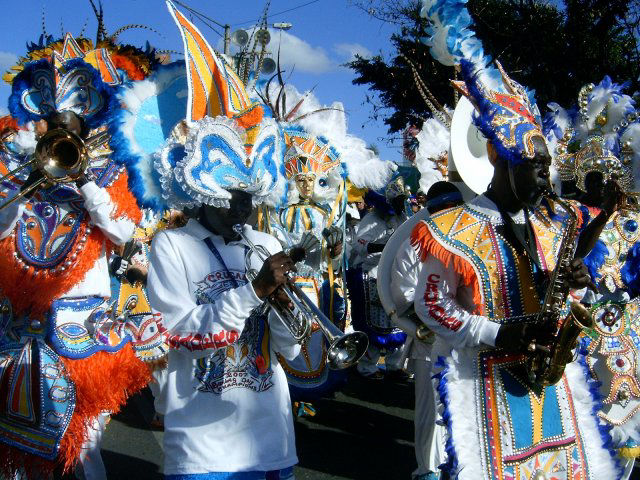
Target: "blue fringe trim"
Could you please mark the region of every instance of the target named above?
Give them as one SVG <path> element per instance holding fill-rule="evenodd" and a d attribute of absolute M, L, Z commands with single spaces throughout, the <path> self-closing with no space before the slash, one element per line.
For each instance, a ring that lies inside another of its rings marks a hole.
<path fill-rule="evenodd" d="M 621 270 L 621 278 L 623 282 L 628 288 L 631 298 L 634 298 L 640 295 L 640 242 L 636 242 L 627 253 L 626 261 Z"/>
<path fill-rule="evenodd" d="M 598 239 L 596 242 L 594 247 L 588 255 L 583 259 L 584 263 L 587 267 L 592 280 L 595 284 L 600 278 L 599 271 L 605 261 L 605 258 L 608 252 L 608 250 L 605 244 L 602 240 Z"/>
<path fill-rule="evenodd" d="M 453 444 L 452 433 L 452 426 L 451 413 L 449 409 L 448 386 L 447 376 L 449 372 L 449 367 L 444 356 L 439 356 L 435 364 L 435 368 L 443 368 L 440 372 L 434 375 L 433 378 L 438 380 L 438 384 L 437 389 L 440 400 L 444 407 L 442 415 L 443 422 L 446 428 L 448 433 L 445 445 L 445 449 L 447 456 L 447 461 L 439 466 L 439 469 L 447 473 L 451 478 L 455 478 L 458 470 L 458 460 L 455 447 Z"/>
<path fill-rule="evenodd" d="M 8 107 L 11 114 L 22 126 L 30 121 L 38 121 L 42 119 L 46 119 L 51 113 L 45 114 L 35 114 L 25 109 L 22 103 L 22 95 L 24 91 L 30 89 L 33 83 L 32 76 L 33 71 L 45 66 L 53 72 L 53 66 L 47 59 L 42 59 L 37 61 L 28 63 L 25 67 L 23 71 L 16 76 L 12 84 L 12 92 L 9 98 Z M 65 62 L 63 67 L 68 71 L 80 67 L 88 69 L 92 73 L 91 83 L 104 100 L 104 104 L 102 108 L 93 114 L 84 118 L 87 127 L 90 129 L 98 127 L 108 122 L 111 117 L 117 113 L 119 106 L 111 101 L 115 93 L 115 89 L 102 81 L 99 71 L 79 57 Z"/>
<path fill-rule="evenodd" d="M 617 476 L 611 478 L 620 478 L 624 470 L 620 462 L 620 457 L 618 456 L 610 434 L 612 426 L 599 419 L 598 414 L 603 407 L 602 397 L 599 390 L 602 383 L 592 378 L 586 360 L 586 349 L 582 346 L 577 347 L 577 360 L 582 369 L 585 380 L 593 401 L 593 407 L 592 411 L 594 419 L 597 423 L 602 442 L 602 447 L 608 450 L 616 467 Z"/>

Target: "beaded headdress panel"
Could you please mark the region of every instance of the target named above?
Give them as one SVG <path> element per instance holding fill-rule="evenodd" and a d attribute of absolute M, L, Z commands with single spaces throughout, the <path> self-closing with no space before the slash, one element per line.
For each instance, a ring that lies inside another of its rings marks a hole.
<path fill-rule="evenodd" d="M 469 99 L 473 103 L 477 113 L 473 119 L 475 125 L 487 139 L 491 141 L 498 153 L 499 158 L 506 160 L 510 165 L 516 165 L 534 157 L 535 154 L 533 140 L 536 136 L 544 139 L 538 107 L 531 101 L 525 88 L 509 77 L 499 62 L 495 62 L 497 68 L 500 73 L 504 87 L 501 91 L 495 90 L 485 85 L 482 81 L 479 73 L 471 62 L 462 60 L 461 65 L 465 82 L 452 81 L 453 86 Z"/>
<path fill-rule="evenodd" d="M 70 33 L 66 33 L 63 42 L 54 42 L 54 46 L 45 46 L 46 55 L 33 55 L 29 57 L 30 62 L 17 65 L 18 74 L 4 77 L 12 83 L 12 92 L 9 101 L 9 109 L 12 115 L 22 123 L 43 119 L 57 112 L 72 111 L 86 120 L 90 126 L 98 125 L 104 120 L 109 108 L 109 101 L 113 93 L 113 87 L 122 83 L 122 76 L 112 58 L 111 52 L 106 48 L 92 48 L 91 42 L 77 42 Z"/>
<path fill-rule="evenodd" d="M 561 180 L 568 181 L 575 180 L 577 188 L 586 192 L 585 179 L 590 172 L 601 172 L 604 182 L 615 181 L 625 193 L 638 192 L 637 179 L 638 157 L 637 153 L 640 146 L 640 127 L 634 101 L 631 97 L 623 93 L 624 85 L 614 84 L 608 76 L 599 85 L 589 84 L 580 89 L 577 110 L 566 111 L 556 104 L 549 105 L 552 111 L 545 117 L 545 128 L 554 159 L 554 166 Z"/>
<path fill-rule="evenodd" d="M 166 4 L 180 31 L 184 43 L 188 93 L 186 120 L 187 132 L 185 145 L 169 141 L 155 166 L 162 176 L 163 195 L 173 207 L 203 203 L 215 206 L 228 206 L 230 195 L 229 190 L 240 189 L 252 193 L 255 203 L 260 203 L 276 190 L 276 185 L 282 176 L 282 133 L 275 121 L 263 118 L 263 108 L 251 101 L 242 82 L 224 58 L 210 46 L 198 29 L 170 2 Z"/>
<path fill-rule="evenodd" d="M 333 169 L 341 166 L 339 153 L 322 137 L 318 137 L 310 135 L 300 129 L 295 128 L 285 128 L 285 140 L 287 148 L 284 159 L 285 163 L 285 173 L 287 180 L 299 174 L 309 174 L 326 173 Z"/>

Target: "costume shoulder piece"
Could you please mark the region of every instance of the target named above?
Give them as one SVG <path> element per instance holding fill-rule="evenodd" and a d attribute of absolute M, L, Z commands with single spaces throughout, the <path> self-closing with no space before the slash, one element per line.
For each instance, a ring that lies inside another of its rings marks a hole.
<path fill-rule="evenodd" d="M 437 258 L 446 266 L 454 268 L 462 277 L 464 285 L 474 287 L 474 302 L 478 310 L 482 310 L 483 300 L 492 297 L 489 291 L 482 292 L 477 278 L 489 280 L 489 273 L 485 263 L 490 256 L 492 251 L 490 228 L 491 223 L 489 217 L 465 205 L 443 210 L 418 223 L 414 228 L 411 235 L 411 244 L 418 250 L 420 258 L 424 262 L 429 255 Z M 482 280 L 482 284 L 489 283 Z"/>

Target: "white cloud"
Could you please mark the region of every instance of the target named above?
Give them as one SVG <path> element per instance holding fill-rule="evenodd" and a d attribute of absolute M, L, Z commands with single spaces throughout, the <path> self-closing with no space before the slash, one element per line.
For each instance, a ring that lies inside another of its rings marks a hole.
<path fill-rule="evenodd" d="M 274 60 L 277 56 L 278 48 L 280 48 L 280 60 L 282 68 L 293 67 L 299 71 L 310 73 L 324 73 L 334 69 L 335 64 L 328 56 L 324 49 L 320 47 L 314 47 L 300 38 L 285 31 L 273 30 L 270 29 L 271 37 L 271 41 L 268 47 L 272 52 Z"/>
<path fill-rule="evenodd" d="M 343 58 L 345 62 L 349 62 L 355 60 L 355 56 L 358 55 L 364 58 L 369 58 L 372 56 L 372 52 L 362 45 L 355 43 L 341 43 L 334 46 L 334 50 L 336 54 Z"/>
<path fill-rule="evenodd" d="M 9 114 L 8 109 L 4 106 L 0 106 L 0 117 L 5 116 Z"/>
<path fill-rule="evenodd" d="M 0 75 L 7 71 L 7 70 L 18 62 L 18 56 L 12 53 L 4 51 L 0 51 Z"/>
<path fill-rule="evenodd" d="M 281 69 L 290 71 L 293 66 L 296 71 L 315 74 L 325 73 L 334 70 L 338 68 L 337 63 L 331 59 L 325 50 L 321 47 L 312 45 L 298 37 L 285 31 L 268 29 L 271 36 L 271 40 L 267 47 L 267 51 L 271 53 L 271 57 L 277 61 L 278 53 L 278 49 L 280 49 L 280 59 Z M 240 48 L 232 44 L 231 49 L 232 54 L 236 53 Z M 222 47 L 221 42 L 218 42 L 218 49 Z M 251 30 L 247 31 L 251 36 Z"/>

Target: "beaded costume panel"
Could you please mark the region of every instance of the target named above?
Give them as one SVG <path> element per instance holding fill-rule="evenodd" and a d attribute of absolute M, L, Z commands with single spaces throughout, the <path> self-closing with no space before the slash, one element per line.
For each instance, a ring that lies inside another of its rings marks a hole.
<path fill-rule="evenodd" d="M 556 385 L 547 387 L 536 394 L 527 383 L 524 355 L 504 353 L 500 350 L 477 347 L 457 350 L 457 355 L 442 360 L 443 371 L 438 375 L 440 399 L 445 405 L 445 421 L 449 429 L 449 465 L 462 479 L 519 480 L 535 478 L 549 478 L 579 480 L 601 478 L 590 474 L 591 461 L 587 452 L 583 426 L 586 418 L 596 435 L 594 444 L 589 446 L 599 453 L 605 451 L 596 443 L 600 442 L 590 403 L 587 408 L 574 402 L 573 385 L 566 374 Z M 473 294 L 477 312 L 498 323 L 528 321 L 521 316 L 538 313 L 549 274 L 553 269 L 562 235 L 563 211 L 553 212 L 553 205 L 546 204 L 529 215 L 535 237 L 541 268 L 537 268 L 527 255 L 519 254 L 500 232 L 501 218 L 482 213 L 471 204 L 443 211 L 425 221 L 435 243 L 423 242 L 431 253 L 442 260 L 444 264 L 456 257 L 465 261 L 448 263 L 454 268 L 474 270 L 477 295 Z M 580 371 L 580 365 L 571 365 L 574 370 Z M 579 372 L 575 377 L 584 382 Z M 460 272 L 464 279 L 467 272 Z"/>
<path fill-rule="evenodd" d="M 449 252 L 465 259 L 473 268 L 483 304 L 478 306 L 483 313 L 493 321 L 503 324 L 507 318 L 539 312 L 541 297 L 544 293 L 540 280 L 546 280 L 548 272 L 553 270 L 561 238 L 562 226 L 560 220 L 552 220 L 546 208 L 536 209 L 530 217 L 531 223 L 536 236 L 537 251 L 544 271 L 535 273 L 531 261 L 528 256 L 518 254 L 514 247 L 498 232 L 496 219 L 474 209 L 472 205 L 465 205 L 442 211 L 425 220 L 438 243 Z"/>

